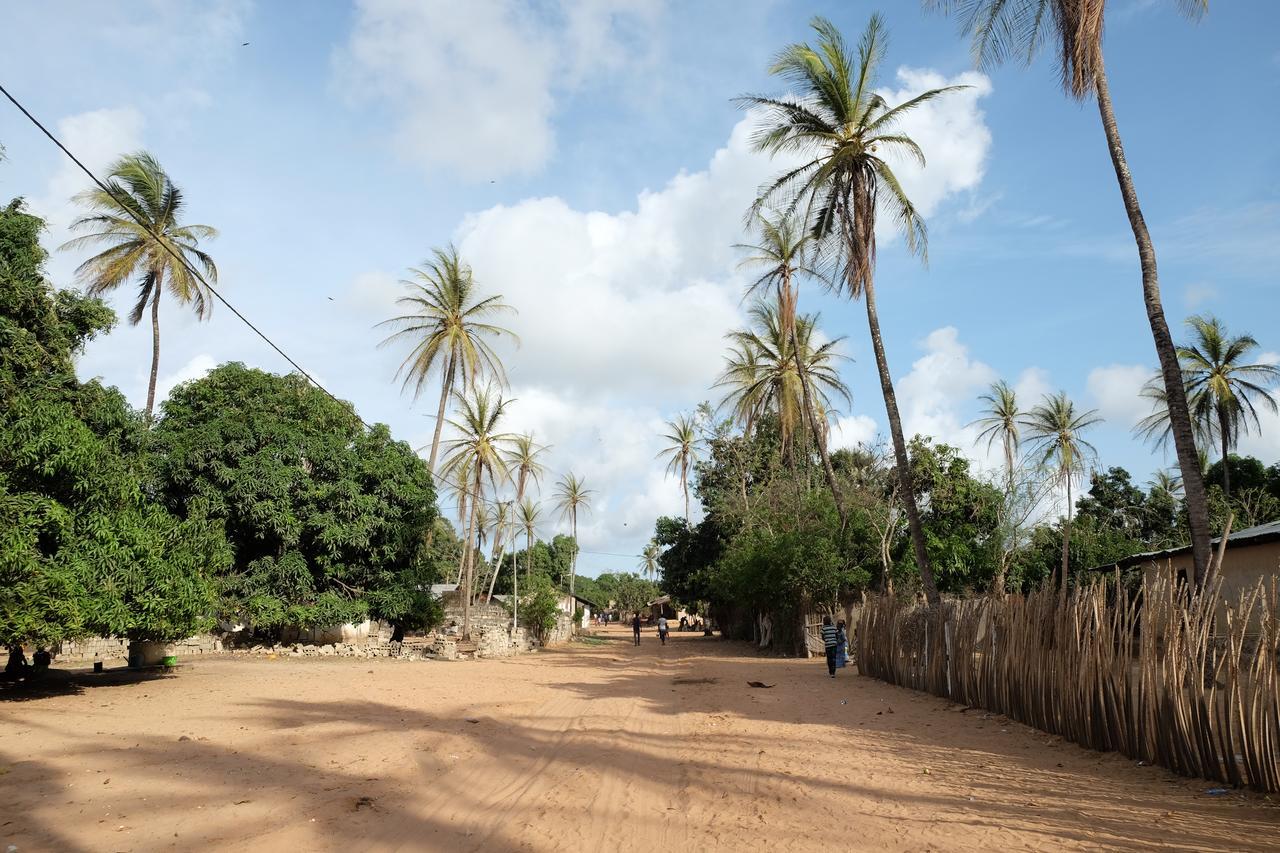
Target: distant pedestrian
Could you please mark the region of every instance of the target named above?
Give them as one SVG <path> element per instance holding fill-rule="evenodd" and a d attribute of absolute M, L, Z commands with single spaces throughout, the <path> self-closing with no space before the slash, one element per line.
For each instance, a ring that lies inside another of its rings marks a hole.
<path fill-rule="evenodd" d="M 844 620 L 839 620 L 837 624 L 837 649 L 836 664 L 837 668 L 843 668 L 847 666 L 848 637 L 846 623 Z"/>
<path fill-rule="evenodd" d="M 657 623 L 658 634 L 662 644 L 665 645 L 669 630 L 668 622 L 665 616 L 660 616 Z"/>
<path fill-rule="evenodd" d="M 641 621 L 638 611 L 634 613 L 632 621 L 634 644 L 639 647 L 640 643 Z"/>
<path fill-rule="evenodd" d="M 831 678 L 835 678 L 837 664 L 838 630 L 829 615 L 824 615 L 821 630 L 821 636 L 824 644 L 827 664 L 829 672 Z"/>

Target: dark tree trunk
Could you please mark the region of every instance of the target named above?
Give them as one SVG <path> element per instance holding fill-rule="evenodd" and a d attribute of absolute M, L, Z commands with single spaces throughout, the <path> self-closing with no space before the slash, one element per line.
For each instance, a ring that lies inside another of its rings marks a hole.
<path fill-rule="evenodd" d="M 899 487 L 907 518 L 914 551 L 926 600 L 931 607 L 940 605 L 940 598 L 927 554 L 922 524 L 914 493 L 913 485 L 897 402 L 880 330 L 873 283 L 869 274 L 863 284 L 863 294 L 866 304 L 869 327 L 894 448 Z"/>
<path fill-rule="evenodd" d="M 1066 481 L 1067 490 L 1067 514 L 1063 530 L 1062 560 L 1059 577 L 1059 595 L 1060 601 L 1065 601 L 1069 568 L 1069 551 L 1072 517 L 1072 492 L 1070 474 Z"/>
<path fill-rule="evenodd" d="M 456 367 L 455 355 L 451 352 L 442 381 L 442 385 L 429 461 L 429 468 L 434 479 L 435 473 L 435 466 L 437 458 L 448 397 L 454 380 Z"/>
<path fill-rule="evenodd" d="M 1102 124 L 1125 207 L 1137 246 L 1141 269 L 1144 301 L 1164 384 L 1171 429 L 1184 487 L 1184 497 L 1188 514 L 1196 585 L 1204 581 L 1210 560 L 1210 529 L 1206 492 L 1200 468 L 1181 370 L 1175 348 L 1162 307 L 1154 247 L 1142 213 L 1133 179 L 1126 160 L 1110 96 L 1105 68 L 1099 58 L 1096 80 L 1096 92 Z"/>
<path fill-rule="evenodd" d="M 1224 495 L 1228 500 L 1231 495 L 1230 475 L 1228 458 L 1230 441 L 1228 417 L 1224 408 L 1219 407 L 1219 426 L 1221 434 L 1221 441 Z"/>
<path fill-rule="evenodd" d="M 151 320 L 153 335 L 153 349 L 148 388 L 145 413 L 145 419 L 148 426 L 152 423 L 153 418 L 160 352 L 160 332 L 158 310 L 159 312 L 160 290 L 158 284 L 154 289 L 151 302 Z"/>

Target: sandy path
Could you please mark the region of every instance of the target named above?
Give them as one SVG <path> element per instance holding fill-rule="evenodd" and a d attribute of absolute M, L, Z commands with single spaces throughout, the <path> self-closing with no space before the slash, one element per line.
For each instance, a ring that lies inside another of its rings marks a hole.
<path fill-rule="evenodd" d="M 171 677 L 136 682 L 121 674 L 77 678 L 85 687 L 37 696 L 0 691 L 0 842 L 29 850 L 291 849 L 416 850 L 789 849 L 1007 850 L 1012 849 L 1275 849 L 1280 843 L 1280 808 L 1252 794 L 1204 795 L 1209 785 L 1066 744 L 1030 729 L 844 672 L 833 682 L 820 662 L 756 658 L 743 646 L 678 633 L 665 648 L 649 633 L 638 650 L 619 630 L 602 643 L 504 661 L 447 663 L 318 659 L 205 659 Z M 753 690 L 748 679 L 777 685 Z"/>

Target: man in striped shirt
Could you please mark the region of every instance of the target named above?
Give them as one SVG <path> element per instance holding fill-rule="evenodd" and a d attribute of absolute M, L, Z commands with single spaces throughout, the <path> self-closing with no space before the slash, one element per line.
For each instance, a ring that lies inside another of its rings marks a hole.
<path fill-rule="evenodd" d="M 830 615 L 824 615 L 822 624 L 821 635 L 824 644 L 828 669 L 831 678 L 835 678 L 838 642 L 838 631 Z"/>

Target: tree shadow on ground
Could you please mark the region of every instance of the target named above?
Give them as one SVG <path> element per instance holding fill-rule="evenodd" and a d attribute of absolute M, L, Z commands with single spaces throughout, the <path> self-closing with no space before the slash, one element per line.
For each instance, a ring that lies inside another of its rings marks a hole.
<path fill-rule="evenodd" d="M 86 689 L 127 686 L 178 677 L 173 670 L 155 669 L 134 670 L 123 667 L 117 667 L 98 674 L 84 668 L 75 670 L 52 668 L 40 675 L 28 675 L 19 680 L 0 680 L 0 702 L 21 702 L 44 699 L 57 696 L 82 694 Z"/>

